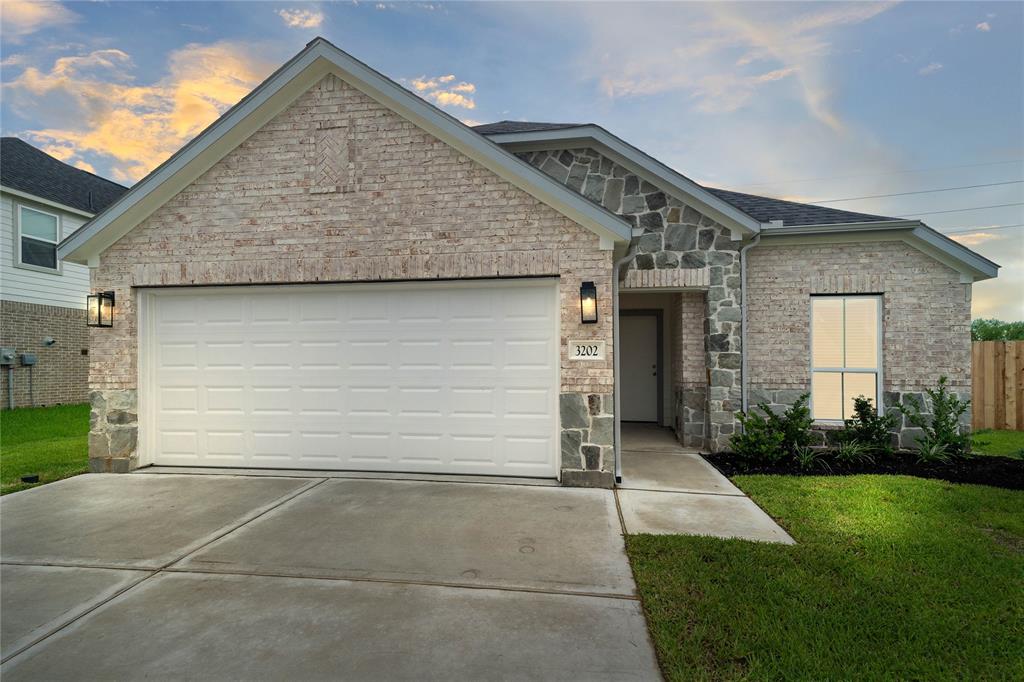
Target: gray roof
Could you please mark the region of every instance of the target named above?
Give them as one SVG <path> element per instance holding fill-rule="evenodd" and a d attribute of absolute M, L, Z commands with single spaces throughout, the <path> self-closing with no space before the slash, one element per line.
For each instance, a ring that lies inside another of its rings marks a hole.
<path fill-rule="evenodd" d="M 826 225 L 853 223 L 891 221 L 895 219 L 882 216 L 861 213 L 743 193 L 717 188 L 701 186 L 706 190 L 718 198 L 745 213 L 759 222 L 769 222 L 773 220 L 782 220 L 785 226 Z M 524 133 L 566 129 L 585 126 L 592 126 L 597 124 L 548 123 L 543 122 L 501 121 L 496 123 L 475 126 L 474 130 L 485 135 L 495 135 L 511 133 Z"/>
<path fill-rule="evenodd" d="M 126 192 L 129 188 L 64 163 L 16 137 L 2 137 L 0 141 L 0 185 L 17 190 L 85 212 L 94 214 L 100 212 Z"/>
<path fill-rule="evenodd" d="M 493 123 L 471 126 L 475 131 L 481 134 L 486 135 L 509 133 L 534 132 L 548 130 L 557 130 L 569 128 L 579 127 L 586 124 L 570 123 L 557 123 L 535 122 L 513 121 L 506 120 Z"/>
<path fill-rule="evenodd" d="M 874 222 L 897 220 L 893 218 L 836 209 L 810 204 L 806 204 L 737 192 L 723 189 L 704 186 L 711 193 L 741 210 L 761 222 L 769 222 L 773 220 L 782 220 L 785 226 L 795 226 Z"/>

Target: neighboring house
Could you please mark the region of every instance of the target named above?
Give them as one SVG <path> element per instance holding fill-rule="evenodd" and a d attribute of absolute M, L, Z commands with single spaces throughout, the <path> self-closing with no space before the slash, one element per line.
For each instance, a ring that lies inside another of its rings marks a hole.
<path fill-rule="evenodd" d="M 957 391 L 969 391 L 971 283 L 997 275 L 997 266 L 917 221 L 895 220 L 702 187 L 595 125 L 501 123 L 471 129 L 319 38 L 189 144 L 59 247 L 61 257 L 93 266 L 93 289 L 116 294 L 114 327 L 93 330 L 91 370 L 94 416 L 89 449 L 93 470 L 122 471 L 148 464 L 364 470 L 555 477 L 570 485 L 612 485 L 619 461 L 619 419 L 672 425 L 685 443 L 714 450 L 726 449 L 745 401 L 787 404 L 808 390 L 821 423 L 838 423 L 861 392 L 889 405 L 903 392 L 917 393 L 947 374 Z"/>
<path fill-rule="evenodd" d="M 15 407 L 86 402 L 88 395 L 88 337 L 84 311 L 89 287 L 89 272 L 87 266 L 61 261 L 57 255 L 57 244 L 127 191 L 125 187 L 63 163 L 16 137 L 0 138 L 0 347 L 8 351 L 9 362 L 0 367 L 0 403 L 5 410 L 13 403 Z M 26 364 L 34 355 L 35 365 Z"/>

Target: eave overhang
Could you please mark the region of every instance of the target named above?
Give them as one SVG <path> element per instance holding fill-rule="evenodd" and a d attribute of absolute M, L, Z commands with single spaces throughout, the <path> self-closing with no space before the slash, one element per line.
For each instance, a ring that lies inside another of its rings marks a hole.
<path fill-rule="evenodd" d="M 997 277 L 1000 266 L 917 220 L 898 220 L 870 222 L 821 225 L 793 226 L 767 226 L 761 233 L 761 243 L 767 245 L 794 245 L 814 243 L 851 243 L 869 241 L 902 241 L 929 255 L 960 273 L 962 282 L 968 283 Z"/>

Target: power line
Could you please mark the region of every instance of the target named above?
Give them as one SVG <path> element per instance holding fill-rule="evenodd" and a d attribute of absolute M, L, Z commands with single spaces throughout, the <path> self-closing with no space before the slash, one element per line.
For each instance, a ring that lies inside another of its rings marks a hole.
<path fill-rule="evenodd" d="M 919 173 L 941 170 L 949 170 L 963 168 L 971 168 L 1024 162 L 1024 158 L 1010 160 L 971 164 L 966 164 L 946 166 L 940 166 L 909 170 L 884 172 L 813 178 L 781 180 L 761 183 L 746 183 L 739 186 L 746 188 L 791 183 L 798 183 L 833 180 L 883 176 Z"/>
<path fill-rule="evenodd" d="M 1016 180 L 1014 181 L 1008 181 L 982 184 L 926 190 L 913 191 L 887 194 L 862 196 L 849 198 L 825 200 L 812 200 L 806 203 L 821 204 L 834 203 L 867 199 L 907 196 L 910 195 L 934 193 L 951 191 L 999 186 L 1024 183 L 1024 180 Z"/>
<path fill-rule="evenodd" d="M 984 226 L 968 229 L 959 229 L 951 231 L 945 231 L 939 230 L 942 234 L 949 235 L 984 232 L 988 232 L 1005 229 L 1024 227 L 1024 223 L 1019 224 L 1001 225 L 984 227 Z"/>
<path fill-rule="evenodd" d="M 929 215 L 970 211 L 977 210 L 1010 207 L 1024 205 L 1024 202 L 1018 202 L 1005 204 L 982 206 L 966 208 L 935 211 L 920 212 L 916 213 L 898 215 L 892 217 L 899 218 L 907 218 L 916 217 L 922 215 Z"/>

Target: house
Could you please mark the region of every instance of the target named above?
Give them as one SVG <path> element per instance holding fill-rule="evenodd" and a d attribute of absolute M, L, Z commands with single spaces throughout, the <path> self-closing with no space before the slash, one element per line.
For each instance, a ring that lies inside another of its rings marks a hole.
<path fill-rule="evenodd" d="M 125 187 L 66 164 L 14 136 L 0 139 L 0 345 L 6 353 L 0 372 L 0 402 L 3 408 L 85 402 L 88 395 L 88 337 L 84 311 L 89 287 L 88 267 L 57 258 L 57 244 L 127 191 Z"/>
<path fill-rule="evenodd" d="M 996 265 L 918 222 L 865 215 L 702 187 L 598 126 L 507 122 L 471 129 L 327 42 L 317 38 L 211 126 L 60 246 L 60 257 L 91 266 L 93 294 L 112 293 L 113 326 L 92 329 L 90 459 L 96 471 L 124 471 L 147 465 L 337 469 L 558 478 L 565 485 L 612 486 L 618 470 L 622 420 L 671 425 L 685 445 L 726 450 L 741 407 L 763 401 L 783 406 L 810 390 L 816 419 L 827 426 L 847 415 L 852 396 L 866 394 L 887 405 L 948 375 L 957 391 L 969 391 L 971 284 L 997 275 Z"/>

